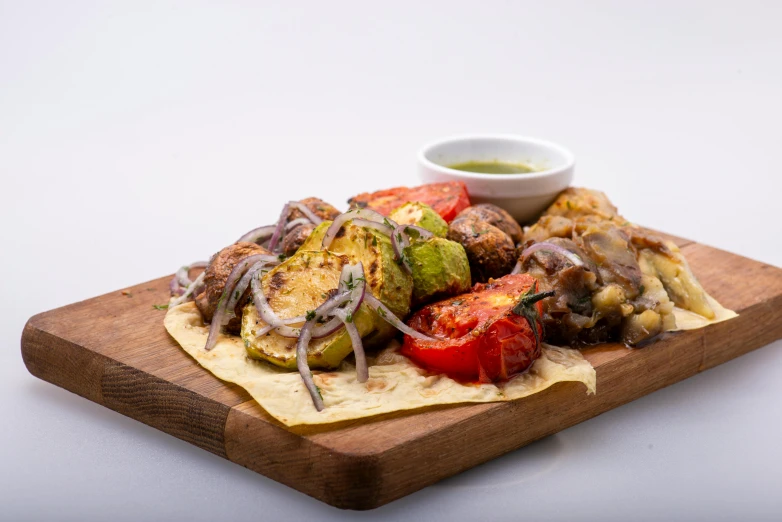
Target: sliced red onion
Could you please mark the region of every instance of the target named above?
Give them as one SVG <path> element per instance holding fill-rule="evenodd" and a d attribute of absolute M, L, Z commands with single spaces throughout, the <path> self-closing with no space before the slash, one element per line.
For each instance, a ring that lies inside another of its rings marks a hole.
<path fill-rule="evenodd" d="M 285 226 L 285 231 L 288 232 L 300 225 L 309 224 L 313 221 L 305 217 L 301 217 L 303 218 L 299 218 L 289 221 Z"/>
<path fill-rule="evenodd" d="M 342 292 L 337 295 L 343 297 L 336 302 L 328 306 L 328 301 L 314 311 L 321 317 L 331 314 L 332 310 L 347 302 L 345 308 L 346 313 L 354 314 L 357 310 L 363 301 L 366 289 L 366 282 L 364 276 L 363 264 L 360 262 L 354 265 L 345 265 L 340 276 L 340 283 L 338 289 Z M 339 318 L 335 317 L 322 325 L 315 326 L 312 333 L 313 338 L 321 338 L 331 334 L 342 327 L 342 322 Z"/>
<path fill-rule="evenodd" d="M 262 259 L 251 266 L 244 274 L 236 285 L 228 300 L 226 307 L 228 314 L 228 319 L 232 318 L 235 314 L 235 309 L 238 304 L 241 297 L 245 292 L 249 286 L 251 280 L 258 271 L 272 264 L 279 264 L 279 259 L 275 256 L 262 255 Z"/>
<path fill-rule="evenodd" d="M 311 332 L 313 340 L 325 337 L 337 331 L 342 326 L 340 321 L 335 319 L 330 320 L 322 324 L 317 324 L 317 320 L 321 320 L 329 315 L 333 309 L 345 303 L 350 299 L 350 295 L 347 291 L 332 297 L 313 311 L 316 323 Z M 295 338 L 299 337 L 301 328 L 292 328 L 283 326 L 287 324 L 297 323 L 306 321 L 306 316 L 299 316 L 290 320 L 281 320 L 283 324 L 276 327 L 275 331 L 282 337 Z"/>
<path fill-rule="evenodd" d="M 391 236 L 394 230 L 392 226 L 387 225 L 383 223 L 380 223 L 365 219 L 357 218 L 352 220 L 352 223 L 357 226 L 365 227 L 370 228 L 377 230 L 387 236 Z"/>
<path fill-rule="evenodd" d="M 264 336 L 275 328 L 273 325 L 266 325 L 255 333 L 256 338 L 259 337 Z"/>
<path fill-rule="evenodd" d="M 274 326 L 280 326 L 284 324 L 282 320 L 278 317 L 269 304 L 264 294 L 261 281 L 260 272 L 256 272 L 256 276 L 251 279 L 252 290 L 253 296 L 253 300 L 260 317 L 266 324 Z"/>
<path fill-rule="evenodd" d="M 585 264 L 578 255 L 558 245 L 548 242 L 538 242 L 540 243 L 535 243 L 525 249 L 522 253 L 519 261 L 520 263 L 535 252 L 540 251 L 546 251 L 560 255 L 564 257 L 576 266 L 582 266 Z"/>
<path fill-rule="evenodd" d="M 190 279 L 190 271 L 195 268 L 205 268 L 209 263 L 205 261 L 194 261 L 188 266 L 184 266 L 177 271 L 177 279 L 179 279 L 179 284 L 183 286 L 189 286 L 193 283 Z"/>
<path fill-rule="evenodd" d="M 397 261 L 401 261 L 403 267 L 407 273 L 412 273 L 412 269 L 407 258 L 404 254 L 404 248 L 408 247 L 410 243 L 409 238 L 406 231 L 407 225 L 399 225 L 393 229 L 391 236 L 392 247 Z"/>
<path fill-rule="evenodd" d="M 238 239 L 237 242 L 247 242 L 259 244 L 272 236 L 275 230 L 275 225 L 269 225 L 265 226 L 259 227 L 248 232 Z"/>
<path fill-rule="evenodd" d="M 313 319 L 306 322 L 302 328 L 297 344 L 297 367 L 305 386 L 310 394 L 314 405 L 317 411 L 322 411 L 324 407 L 323 399 L 318 388 L 314 382 L 311 371 L 308 365 L 307 356 L 307 351 L 311 336 L 311 331 L 316 321 Z"/>
<path fill-rule="evenodd" d="M 263 292 L 262 281 L 262 270 L 257 270 L 256 275 L 251 278 L 251 284 L 253 301 L 261 319 L 268 325 L 272 327 L 280 336 L 295 338 L 299 336 L 300 332 L 300 328 L 293 328 L 287 325 L 305 322 L 306 317 L 300 316 L 284 319 L 278 317 L 269 304 Z"/>
<path fill-rule="evenodd" d="M 177 277 L 175 275 L 171 280 L 169 284 L 169 288 L 171 296 L 180 296 L 184 293 L 184 289 L 180 285 Z"/>
<path fill-rule="evenodd" d="M 322 245 L 324 249 L 329 246 L 345 223 L 351 220 L 359 219 L 387 225 L 391 231 L 397 224 L 376 211 L 369 209 L 352 209 L 336 217 L 326 232 L 323 239 Z"/>
<path fill-rule="evenodd" d="M 227 307 L 232 295 L 235 290 L 238 283 L 243 277 L 247 271 L 257 263 L 267 260 L 270 256 L 258 254 L 243 258 L 233 269 L 227 279 L 216 310 L 213 316 L 205 348 L 206 351 L 211 350 L 215 344 L 222 328 L 231 318 Z"/>
<path fill-rule="evenodd" d="M 316 323 L 312 330 L 312 338 L 317 339 L 326 337 L 332 334 L 341 328 L 342 324 L 340 320 L 336 318 L 331 319 L 322 324 L 317 324 L 317 321 L 321 320 L 330 315 L 333 310 L 350 300 L 351 296 L 351 292 L 343 292 L 329 299 L 313 311 L 316 315 L 315 319 Z"/>
<path fill-rule="evenodd" d="M 193 282 L 187 288 L 182 295 L 176 298 L 171 300 L 169 304 L 169 308 L 172 308 L 181 304 L 189 300 L 193 296 L 198 294 L 203 287 L 203 283 L 205 276 L 206 272 L 204 270 Z"/>
<path fill-rule="evenodd" d="M 352 318 L 348 319 L 349 316 L 346 310 L 337 308 L 332 313 L 342 321 L 350 338 L 355 356 L 356 362 L 357 381 L 363 383 L 368 380 L 368 370 L 366 358 L 360 334 Z"/>
<path fill-rule="evenodd" d="M 198 261 L 181 267 L 177 271 L 169 284 L 169 288 L 172 295 L 180 296 L 184 294 L 186 290 L 194 282 L 189 279 L 189 271 L 194 268 L 204 268 L 207 266 L 207 262 L 202 261 Z"/>
<path fill-rule="evenodd" d="M 404 232 L 410 237 L 409 231 L 412 230 L 418 233 L 419 239 L 426 240 L 434 237 L 434 234 L 430 231 L 424 228 L 418 226 L 412 225 L 404 225 Z"/>
<path fill-rule="evenodd" d="M 436 341 L 439 339 L 427 336 L 409 327 L 397 317 L 381 302 L 369 292 L 365 296 L 364 301 L 382 318 L 387 322 L 399 330 L 408 335 L 417 339 L 425 341 Z"/>
<path fill-rule="evenodd" d="M 320 326 L 315 326 L 319 320 L 330 313 L 336 315 L 335 319 L 344 324 L 350 337 L 353 348 L 356 353 L 357 367 L 357 377 L 360 382 L 365 382 L 368 377 L 368 371 L 366 367 L 366 359 L 358 330 L 352 322 L 352 316 L 360 305 L 364 297 L 372 297 L 365 293 L 366 284 L 364 277 L 363 265 L 359 262 L 355 265 L 347 265 L 343 267 L 340 277 L 340 283 L 339 288 L 344 291 L 332 297 L 319 306 L 305 323 L 301 330 L 297 344 L 297 367 L 306 387 L 310 393 L 314 405 L 318 411 L 322 411 L 324 407 L 323 401 L 319 391 L 315 385 L 307 361 L 308 346 L 316 328 L 326 328 L 327 323 Z M 342 303 L 349 303 L 344 309 L 338 308 Z M 347 321 L 350 313 L 351 320 Z"/>
<path fill-rule="evenodd" d="M 519 258 L 519 259 L 511 272 L 511 275 L 520 274 L 522 270 L 522 258 Z"/>
<path fill-rule="evenodd" d="M 290 212 L 290 208 L 289 204 L 285 204 L 282 210 L 279 218 L 269 243 L 268 248 L 271 252 L 275 252 L 280 241 L 281 241 L 284 229 L 285 224 L 288 218 Z"/>
<path fill-rule="evenodd" d="M 415 231 L 418 235 L 418 239 L 425 240 L 435 236 L 431 232 L 421 227 L 410 225 L 398 225 L 393 230 L 391 237 L 392 246 L 396 259 L 400 262 L 407 273 L 412 274 L 412 267 L 408 258 L 404 254 L 404 249 L 408 247 L 411 239 L 409 231 Z"/>
<path fill-rule="evenodd" d="M 287 204 L 291 207 L 289 208 L 294 208 L 298 210 L 308 218 L 312 223 L 316 225 L 320 224 L 323 220 L 318 216 L 304 204 L 300 202 L 292 201 Z"/>

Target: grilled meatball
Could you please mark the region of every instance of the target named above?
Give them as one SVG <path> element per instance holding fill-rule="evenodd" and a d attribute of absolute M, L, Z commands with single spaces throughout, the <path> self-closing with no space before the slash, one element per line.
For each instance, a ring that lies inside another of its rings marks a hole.
<path fill-rule="evenodd" d="M 311 224 L 303 224 L 297 226 L 287 233 L 282 242 L 282 248 L 283 254 L 287 257 L 293 256 L 296 252 L 306 240 L 315 228 L 315 226 Z"/>
<path fill-rule="evenodd" d="M 238 242 L 219 251 L 210 261 L 204 278 L 205 290 L 196 298 L 195 302 L 203 317 L 205 322 L 211 322 L 223 292 L 230 273 L 241 260 L 252 255 L 261 254 L 270 254 L 268 250 L 256 244 L 245 242 Z M 236 316 L 226 325 L 226 330 L 231 333 L 239 333 L 241 329 L 241 319 L 242 309 L 249 297 L 249 287 L 244 296 L 239 301 L 235 310 Z"/>
<path fill-rule="evenodd" d="M 459 242 L 465 249 L 469 263 L 473 283 L 480 282 L 486 282 L 490 278 L 499 278 L 511 272 L 516 262 L 516 251 L 514 243 L 510 236 L 497 227 L 486 222 L 475 219 L 469 215 L 461 218 L 457 217 L 449 226 L 448 239 Z"/>
<path fill-rule="evenodd" d="M 324 220 L 332 220 L 342 213 L 333 206 L 318 198 L 310 197 L 299 201 L 303 204 L 319 217 Z M 298 218 L 305 217 L 299 210 L 294 209 L 289 215 L 288 222 Z"/>
<path fill-rule="evenodd" d="M 472 205 L 465 209 L 457 215 L 456 219 L 467 217 L 485 222 L 498 228 L 510 237 L 514 244 L 521 242 L 523 234 L 521 227 L 510 214 L 503 209 L 495 205 L 487 203 Z"/>

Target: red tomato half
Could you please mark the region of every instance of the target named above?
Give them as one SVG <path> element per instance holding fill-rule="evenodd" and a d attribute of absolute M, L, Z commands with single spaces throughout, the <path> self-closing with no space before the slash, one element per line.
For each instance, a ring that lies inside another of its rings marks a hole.
<path fill-rule="evenodd" d="M 516 274 L 502 277 L 487 284 L 477 283 L 469 293 L 426 306 L 414 314 L 408 322 L 408 326 L 429 336 L 438 337 L 438 341 L 421 341 L 405 334 L 402 353 L 429 370 L 447 374 L 460 379 L 489 382 L 506 379 L 527 369 L 540 355 L 540 342 L 527 318 L 541 314 L 541 304 L 532 297 L 537 288 L 536 279 L 526 274 Z M 524 296 L 533 299 L 527 310 L 533 315 L 520 315 L 513 310 Z M 536 320 L 537 333 L 541 333 L 541 324 Z"/>
<path fill-rule="evenodd" d="M 400 187 L 369 193 L 362 193 L 348 200 L 352 207 L 369 208 L 387 216 L 391 211 L 408 202 L 421 202 L 430 206 L 447 222 L 452 221 L 460 211 L 470 206 L 470 202 L 466 187 L 463 182 L 449 182 L 445 183 L 434 183 L 411 188 L 405 187 Z"/>

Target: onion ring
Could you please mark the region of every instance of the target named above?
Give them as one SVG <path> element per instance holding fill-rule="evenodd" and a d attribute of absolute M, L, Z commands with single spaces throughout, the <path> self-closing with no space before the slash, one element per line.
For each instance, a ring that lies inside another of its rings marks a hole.
<path fill-rule="evenodd" d="M 307 350 L 311 337 L 311 333 L 314 323 L 314 319 L 306 322 L 302 328 L 297 344 L 297 367 L 306 388 L 310 394 L 314 405 L 317 411 L 322 411 L 324 407 L 323 399 L 318 388 L 315 384 L 307 360 Z"/>
<path fill-rule="evenodd" d="M 382 224 L 387 225 L 391 231 L 398 225 L 394 222 L 381 214 L 371 209 L 353 209 L 337 216 L 327 230 L 323 238 L 322 247 L 326 250 L 345 223 L 351 220 L 360 219 Z"/>
<path fill-rule="evenodd" d="M 319 224 L 324 220 L 318 216 L 304 204 L 300 202 L 296 201 L 292 201 L 288 203 L 289 207 L 298 210 L 311 222 L 315 225 Z"/>
<path fill-rule="evenodd" d="M 305 217 L 301 217 L 303 218 L 298 218 L 290 221 L 285 225 L 285 229 L 286 233 L 290 231 L 299 225 L 312 224 L 311 220 Z"/>
<path fill-rule="evenodd" d="M 286 325 L 286 321 L 290 321 L 291 324 L 298 322 L 304 321 L 304 317 L 300 316 L 286 320 L 279 318 L 269 304 L 263 292 L 261 278 L 257 277 L 260 271 L 251 279 L 253 301 L 258 312 L 262 320 L 267 324 L 275 327 L 281 327 Z"/>
<path fill-rule="evenodd" d="M 248 232 L 238 239 L 237 242 L 247 242 L 259 244 L 267 239 L 272 236 L 275 230 L 275 225 L 268 225 L 266 226 L 258 227 Z"/>
<path fill-rule="evenodd" d="M 405 270 L 408 274 L 412 274 L 412 268 L 407 258 L 404 254 L 404 249 L 410 245 L 410 241 L 406 231 L 407 225 L 399 225 L 393 229 L 391 236 L 392 247 L 396 258 L 402 265 Z"/>
<path fill-rule="evenodd" d="M 417 339 L 425 341 L 436 341 L 439 339 L 427 336 L 409 327 L 397 317 L 380 301 L 369 292 L 364 299 L 368 306 L 374 310 L 377 314 L 387 322 L 399 330 L 408 335 Z"/>
<path fill-rule="evenodd" d="M 333 309 L 345 303 L 349 303 L 344 308 L 346 313 L 355 314 L 357 310 L 363 301 L 366 289 L 366 282 L 364 277 L 363 264 L 359 262 L 355 265 L 344 265 L 340 278 L 339 290 L 348 295 L 340 303 L 330 308 L 324 307 L 325 303 L 315 311 L 322 316 L 330 314 Z M 342 322 L 339 318 L 335 317 L 329 321 L 313 328 L 313 338 L 321 338 L 331 334 L 342 327 Z"/>
<path fill-rule="evenodd" d="M 526 248 L 522 253 L 519 260 L 520 263 L 525 260 L 536 251 L 547 251 L 561 256 L 567 259 L 575 266 L 584 266 L 584 263 L 578 255 L 568 250 L 561 246 L 548 242 L 538 242 L 540 243 L 535 243 Z"/>
<path fill-rule="evenodd" d="M 271 256 L 258 254 L 246 257 L 239 261 L 228 276 L 216 310 L 213 316 L 205 348 L 206 351 L 210 351 L 214 346 L 222 328 L 231 318 L 232 314 L 227 313 L 227 307 L 233 293 L 238 283 L 251 268 L 255 265 L 268 260 Z"/>
<path fill-rule="evenodd" d="M 181 296 L 172 299 L 169 303 L 169 308 L 172 308 L 187 301 L 193 295 L 199 290 L 203 287 L 203 282 L 205 277 L 206 271 L 203 271 L 184 292 Z"/>
<path fill-rule="evenodd" d="M 268 251 L 275 252 L 278 245 L 282 238 L 283 233 L 285 224 L 290 213 L 290 206 L 286 203 L 283 207 L 273 233 L 269 242 Z"/>
<path fill-rule="evenodd" d="M 352 318 L 349 320 L 348 311 L 338 308 L 331 312 L 342 321 L 350 338 L 355 356 L 356 362 L 357 381 L 364 384 L 368 379 L 368 370 L 365 352 L 363 346 L 360 334 Z"/>

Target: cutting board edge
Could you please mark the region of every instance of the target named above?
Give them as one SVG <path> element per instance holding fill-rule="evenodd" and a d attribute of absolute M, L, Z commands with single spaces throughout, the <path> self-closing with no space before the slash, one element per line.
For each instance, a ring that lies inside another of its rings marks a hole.
<path fill-rule="evenodd" d="M 31 375 L 140 422 L 227 459 L 224 441 L 224 425 L 231 408 L 207 397 L 140 370 L 50 333 L 36 326 L 37 319 L 51 312 L 45 312 L 30 318 L 24 328 L 21 339 L 21 353 L 24 364 Z M 108 381 L 126 378 L 137 379 L 143 374 L 144 386 L 159 390 L 175 399 L 166 401 L 178 414 L 180 421 L 167 414 L 151 414 L 147 411 L 140 411 L 127 401 L 120 399 L 117 395 L 104 393 Z M 219 430 L 213 430 L 209 433 L 192 430 L 195 424 L 187 421 L 197 414 L 203 416 L 204 410 L 211 419 L 223 419 Z M 193 403 L 199 404 L 195 411 L 192 407 Z"/>
<path fill-rule="evenodd" d="M 376 508 L 469 468 L 596 416 L 782 338 L 782 291 L 776 281 L 762 299 L 736 311 L 745 317 L 710 326 L 695 333 L 682 332 L 680 338 L 700 346 L 680 354 L 686 361 L 673 361 L 679 356 L 670 342 L 656 357 L 649 356 L 659 368 L 675 362 L 680 365 L 621 396 L 603 395 L 589 408 L 570 410 L 539 429 L 515 435 L 485 451 L 428 471 L 428 478 L 411 479 L 421 461 L 421 451 L 435 443 L 448 441 L 447 433 L 474 429 L 481 424 L 478 414 L 465 417 L 413 440 L 400 441 L 396 446 L 377 446 L 355 451 L 343 451 L 327 437 L 303 436 L 252 414 L 208 396 L 211 391 L 189 389 L 186 382 L 179 385 L 103 354 L 79 344 L 81 337 L 63 338 L 75 316 L 62 313 L 107 298 L 109 294 L 39 314 L 29 320 L 22 335 L 22 358 L 31 374 L 127 416 L 182 439 L 336 507 L 360 510 Z M 578 398 L 576 393 L 561 393 L 561 385 L 542 392 L 535 400 L 488 406 L 483 411 L 487 416 L 506 421 L 530 408 L 539 408 L 535 415 L 547 416 L 553 404 L 540 408 L 549 394 L 557 398 L 556 409 Z M 278 435 L 277 446 L 296 454 L 298 468 L 293 472 L 290 463 L 281 458 L 273 471 L 274 455 L 259 453 L 243 442 L 252 439 L 242 435 L 242 422 L 246 428 Z M 143 396 L 116 392 L 136 380 L 143 382 L 143 391 L 167 394 L 168 411 L 158 411 L 155 406 L 139 407 L 134 400 Z M 598 395 L 607 388 L 602 379 L 602 371 L 616 378 L 625 370 L 620 358 L 596 364 L 601 380 Z M 730 255 L 755 264 L 755 268 L 772 269 L 776 278 L 782 273 L 779 268 L 736 255 Z M 747 324 L 742 332 L 736 334 L 733 321 Z M 192 427 L 197 423 L 207 421 L 211 425 L 208 429 Z M 130 306 L 131 301 L 123 297 L 120 305 Z M 338 481 L 330 480 L 334 473 L 341 475 Z M 479 409 L 480 404 L 462 407 Z M 647 362 L 646 356 L 635 361 Z M 139 286 L 153 285 L 154 281 Z"/>

